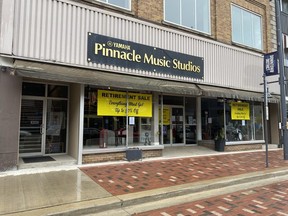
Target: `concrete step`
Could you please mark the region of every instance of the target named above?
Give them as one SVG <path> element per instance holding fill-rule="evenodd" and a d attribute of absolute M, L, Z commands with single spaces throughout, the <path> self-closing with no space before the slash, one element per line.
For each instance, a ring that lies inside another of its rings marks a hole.
<path fill-rule="evenodd" d="M 67 216 L 92 215 L 96 216 L 109 215 L 108 213 L 118 212 L 118 216 L 130 215 L 134 213 L 146 211 L 169 206 L 203 199 L 237 191 L 270 184 L 281 181 L 288 180 L 288 170 L 284 168 L 280 168 L 276 169 L 266 169 L 268 170 L 239 175 L 220 178 L 181 185 L 135 193 L 109 197 L 80 202 L 73 203 L 35 210 L 25 212 L 21 212 L 21 214 L 12 214 L 16 216 L 37 215 L 62 216 Z"/>

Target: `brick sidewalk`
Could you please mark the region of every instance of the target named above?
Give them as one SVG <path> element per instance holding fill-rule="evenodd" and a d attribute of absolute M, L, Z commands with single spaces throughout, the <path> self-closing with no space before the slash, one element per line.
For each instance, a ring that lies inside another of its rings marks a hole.
<path fill-rule="evenodd" d="M 133 214 L 136 216 L 182 216 L 187 215 L 208 216 L 212 215 L 217 216 L 244 216 L 249 215 L 282 216 L 288 216 L 288 181 L 284 181 L 276 184 L 267 185 L 264 187 L 259 187 L 251 189 L 215 197 L 207 199 L 169 207 L 137 214 Z"/>
<path fill-rule="evenodd" d="M 97 183 L 113 195 L 119 195 L 172 186 L 195 182 L 203 180 L 215 179 L 220 177 L 224 177 L 242 174 L 252 172 L 266 170 L 265 165 L 265 152 L 247 152 L 243 153 L 206 156 L 177 159 L 171 159 L 152 161 L 133 162 L 114 165 L 87 167 L 80 169 Z M 284 167 L 288 167 L 288 161 L 283 161 L 283 150 L 269 151 L 269 169 Z"/>

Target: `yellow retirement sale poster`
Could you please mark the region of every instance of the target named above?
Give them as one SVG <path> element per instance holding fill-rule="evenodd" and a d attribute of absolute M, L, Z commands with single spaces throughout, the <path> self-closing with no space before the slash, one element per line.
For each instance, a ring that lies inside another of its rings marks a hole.
<path fill-rule="evenodd" d="M 98 90 L 98 95 L 97 99 L 98 104 L 97 109 L 97 114 L 100 116 L 126 116 L 128 110 L 128 116 L 143 117 L 152 117 L 152 94 L 148 94 L 130 93 L 126 94 L 126 92 L 111 91 L 105 90 Z M 126 106 L 128 102 L 128 107 Z"/>

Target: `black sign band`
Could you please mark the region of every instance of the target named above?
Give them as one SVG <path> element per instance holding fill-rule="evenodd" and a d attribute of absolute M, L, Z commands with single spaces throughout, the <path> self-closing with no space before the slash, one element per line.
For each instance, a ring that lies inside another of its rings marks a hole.
<path fill-rule="evenodd" d="M 157 72 L 158 73 L 173 75 L 198 79 L 204 79 L 204 62 L 203 58 L 174 52 L 132 42 L 104 36 L 92 33 L 88 33 L 88 51 L 87 56 L 89 62 L 118 66 L 126 68 Z"/>

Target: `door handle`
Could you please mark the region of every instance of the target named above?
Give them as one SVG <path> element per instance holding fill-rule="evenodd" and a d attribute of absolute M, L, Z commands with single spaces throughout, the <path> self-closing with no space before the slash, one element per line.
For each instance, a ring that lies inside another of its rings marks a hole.
<path fill-rule="evenodd" d="M 41 124 L 40 127 L 40 134 L 43 134 L 43 124 Z"/>

